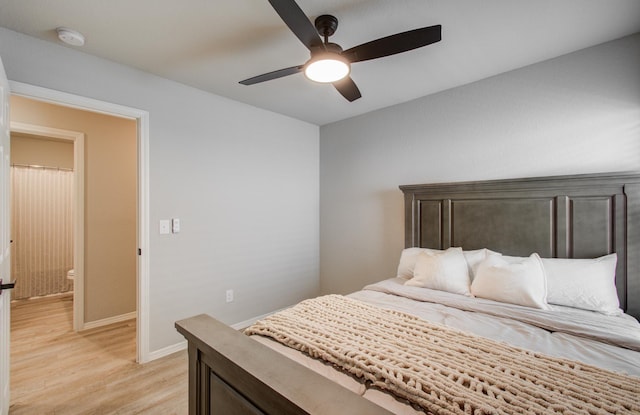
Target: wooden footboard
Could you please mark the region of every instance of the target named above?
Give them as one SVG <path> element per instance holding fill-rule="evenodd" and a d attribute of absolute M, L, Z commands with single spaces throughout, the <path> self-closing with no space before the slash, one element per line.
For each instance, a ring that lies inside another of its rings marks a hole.
<path fill-rule="evenodd" d="M 390 415 L 391 413 L 305 367 L 287 358 L 207 315 L 200 315 L 176 322 L 175 327 L 188 341 L 189 363 L 189 415 L 243 415 L 248 414 L 293 415 L 306 414 L 329 415 L 343 414 Z"/>

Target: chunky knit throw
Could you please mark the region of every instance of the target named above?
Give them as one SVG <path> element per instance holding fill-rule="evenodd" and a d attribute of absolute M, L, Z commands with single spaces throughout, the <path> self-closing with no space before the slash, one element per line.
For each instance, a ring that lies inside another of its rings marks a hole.
<path fill-rule="evenodd" d="M 515 413 L 614 414 L 640 414 L 640 378 L 624 375 L 574 361 L 543 355 L 425 321 L 415 316 L 369 305 L 360 301 L 337 295 L 329 295 L 306 301 L 264 319 L 245 330 L 246 334 L 267 336 L 316 358 L 322 359 L 376 387 L 386 390 L 433 414 L 511 414 Z"/>

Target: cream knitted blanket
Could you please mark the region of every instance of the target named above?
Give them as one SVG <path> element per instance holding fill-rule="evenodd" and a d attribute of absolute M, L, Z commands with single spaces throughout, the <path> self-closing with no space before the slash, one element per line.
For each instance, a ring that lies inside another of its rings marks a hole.
<path fill-rule="evenodd" d="M 546 356 L 428 322 L 409 314 L 383 309 L 343 296 L 329 295 L 306 301 L 264 319 L 245 330 L 246 334 L 267 336 L 313 357 L 322 359 L 379 388 L 386 390 L 434 414 L 502 414 L 525 413 L 606 414 L 640 414 L 640 378 L 623 375 L 574 361 Z"/>

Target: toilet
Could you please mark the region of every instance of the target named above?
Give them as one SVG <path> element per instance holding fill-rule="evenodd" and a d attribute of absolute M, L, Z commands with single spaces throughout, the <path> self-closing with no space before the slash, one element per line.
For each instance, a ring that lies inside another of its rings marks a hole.
<path fill-rule="evenodd" d="M 67 275 L 67 279 L 72 280 L 74 280 L 75 275 L 75 271 L 76 270 L 72 269 L 68 271 Z"/>

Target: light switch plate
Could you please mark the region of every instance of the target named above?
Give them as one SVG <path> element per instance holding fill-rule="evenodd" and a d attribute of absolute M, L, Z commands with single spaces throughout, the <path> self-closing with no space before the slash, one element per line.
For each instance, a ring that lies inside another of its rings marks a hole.
<path fill-rule="evenodd" d="M 160 220 L 159 223 L 159 233 L 162 234 L 170 234 L 171 232 L 171 221 L 169 220 Z"/>
<path fill-rule="evenodd" d="M 180 219 L 178 218 L 173 218 L 172 221 L 172 233 L 179 233 L 180 231 Z"/>

